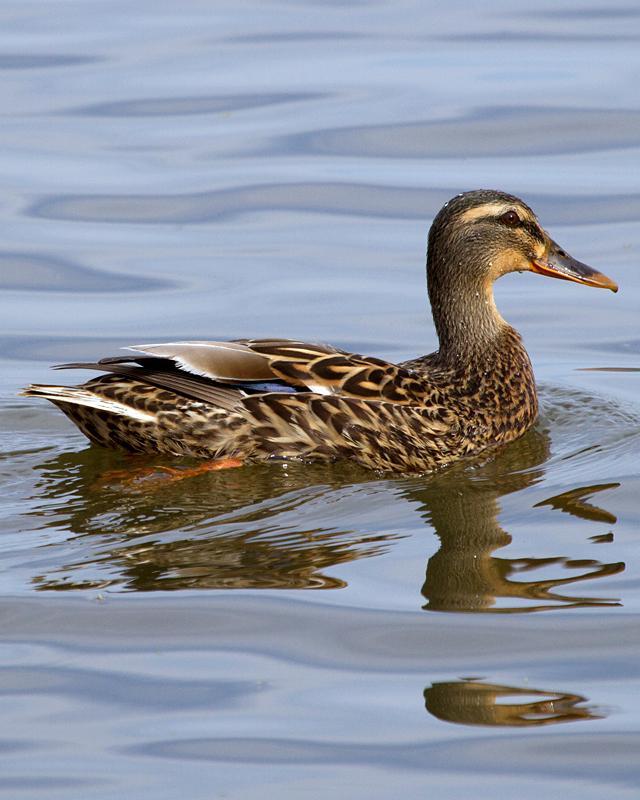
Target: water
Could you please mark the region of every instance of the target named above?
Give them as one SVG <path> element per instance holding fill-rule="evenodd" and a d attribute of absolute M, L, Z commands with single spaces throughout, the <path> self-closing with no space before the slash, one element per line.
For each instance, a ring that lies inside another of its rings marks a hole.
<path fill-rule="evenodd" d="M 0 42 L 3 106 L 0 154 L 3 189 L 0 216 L 2 496 L 0 693 L 3 722 L 1 787 L 10 798 L 283 798 L 496 797 L 628 798 L 638 796 L 640 589 L 638 562 L 640 443 L 638 302 L 640 106 L 637 93 L 640 14 L 633 5 L 544 1 L 529 9 L 493 0 L 479 13 L 468 3 L 204 3 L 38 2 L 2 4 Z M 353 467 L 260 466 L 195 478 L 158 491 L 108 478 L 110 472 L 130 469 L 129 459 L 92 448 L 54 407 L 15 396 L 21 385 L 58 380 L 49 364 L 106 355 L 136 341 L 286 335 L 400 360 L 436 348 L 424 290 L 424 243 L 430 218 L 453 192 L 493 186 L 524 197 L 563 247 L 620 282 L 618 296 L 532 275 L 508 276 L 496 286 L 499 309 L 523 334 L 541 386 L 542 414 L 535 430 L 499 454 L 428 477 L 380 477 Z"/>

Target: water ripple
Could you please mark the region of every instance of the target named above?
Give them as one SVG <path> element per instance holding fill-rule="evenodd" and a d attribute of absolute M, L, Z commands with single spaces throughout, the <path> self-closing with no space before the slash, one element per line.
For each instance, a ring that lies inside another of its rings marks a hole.
<path fill-rule="evenodd" d="M 416 219 L 431 219 L 443 203 L 463 187 L 436 189 L 380 185 L 349 182 L 301 182 L 292 183 L 258 184 L 206 192 L 165 195 L 115 194 L 50 196 L 38 201 L 26 211 L 27 215 L 44 219 L 109 223 L 161 224 L 199 224 L 257 212 L 279 210 L 387 218 Z M 595 196 L 541 195 L 531 194 L 527 198 L 543 215 L 554 218 L 555 224 L 571 225 L 640 220 L 640 194 L 599 195 Z"/>
<path fill-rule="evenodd" d="M 96 63 L 104 60 L 96 56 L 61 54 L 38 54 L 32 53 L 28 54 L 14 53 L 0 53 L 0 70 L 15 70 L 38 69 L 56 67 L 79 66 Z"/>
<path fill-rule="evenodd" d="M 164 97 L 144 98 L 83 106 L 64 111 L 65 116 L 77 114 L 92 117 L 161 117 L 226 113 L 288 103 L 294 103 L 319 99 L 325 96 L 324 94 L 306 92 L 308 93 L 276 93 L 252 94 Z"/>
<path fill-rule="evenodd" d="M 447 158 L 560 154 L 636 147 L 640 138 L 640 112 L 634 110 L 578 109 L 539 107 L 486 107 L 458 117 L 436 120 L 405 122 L 398 124 L 347 127 L 315 131 L 284 138 L 277 149 L 301 153 L 347 155 L 382 158 Z"/>
<path fill-rule="evenodd" d="M 117 274 L 84 266 L 73 261 L 50 255 L 4 251 L 0 251 L 0 290 L 10 290 L 84 293 L 89 292 L 123 292 L 160 290 L 175 285 L 169 281 L 141 276 L 133 273 Z"/>
<path fill-rule="evenodd" d="M 576 734 L 569 740 L 555 736 L 525 736 L 469 738 L 452 742 L 412 742 L 411 745 L 369 744 L 354 742 L 328 742 L 314 740 L 243 737 L 216 737 L 149 742 L 133 748 L 124 748 L 124 752 L 157 758 L 251 764 L 289 764 L 300 763 L 326 765 L 355 764 L 360 763 L 382 765 L 392 763 L 403 768 L 429 773 L 445 770 L 490 773 L 502 776 L 510 774 L 539 776 L 543 764 L 545 777 L 555 774 L 567 778 L 636 786 L 637 776 L 636 755 L 640 740 L 639 734 L 611 732 L 607 734 Z M 606 758 L 607 770 L 603 775 L 601 761 Z"/>

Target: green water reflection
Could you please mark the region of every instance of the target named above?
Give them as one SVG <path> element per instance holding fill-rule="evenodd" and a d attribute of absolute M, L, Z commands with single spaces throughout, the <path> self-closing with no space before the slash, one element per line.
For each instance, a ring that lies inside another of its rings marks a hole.
<path fill-rule="evenodd" d="M 121 477 L 138 473 L 141 461 L 90 448 L 78 453 L 60 455 L 38 466 L 40 481 L 31 513 L 39 516 L 39 524 L 68 532 L 74 559 L 65 554 L 61 562 L 32 579 L 37 590 L 102 589 L 133 591 L 200 589 L 256 589 L 341 588 L 346 581 L 326 573 L 342 563 L 383 554 L 403 534 L 390 532 L 388 516 L 379 530 L 370 519 L 365 525 L 357 515 L 367 502 L 367 491 L 393 490 L 393 503 L 411 502 L 428 530 L 434 529 L 441 547 L 428 560 L 422 593 L 426 610 L 506 613 L 619 604 L 615 598 L 585 597 L 566 592 L 571 585 L 590 582 L 624 571 L 624 563 L 575 558 L 569 555 L 506 558 L 494 554 L 513 540 L 499 523 L 501 497 L 537 485 L 543 478 L 550 443 L 546 433 L 534 431 L 496 456 L 474 465 L 461 465 L 432 476 L 382 481 L 346 464 L 332 467 L 270 465 L 226 471 L 175 482 L 157 479 L 128 483 Z M 591 496 L 618 484 L 577 487 L 540 503 L 589 522 L 615 523 L 614 515 L 588 501 Z M 334 527 L 331 505 L 350 492 L 358 492 L 353 528 L 344 528 L 345 510 L 334 516 L 341 521 Z M 315 505 L 314 525 L 303 525 L 309 506 Z M 610 541 L 611 534 L 602 534 L 600 541 Z M 585 527 L 585 540 L 594 529 Z M 117 469 L 117 479 L 106 478 Z"/>
<path fill-rule="evenodd" d="M 425 709 L 436 718 L 448 722 L 466 725 L 518 727 L 532 727 L 604 718 L 604 711 L 593 706 L 584 705 L 586 698 L 576 694 L 544 691 L 528 687 L 522 688 L 487 683 L 475 680 L 455 681 L 433 683 L 424 690 Z"/>
<path fill-rule="evenodd" d="M 440 548 L 428 561 L 422 593 L 427 602 L 423 608 L 434 611 L 491 611 L 501 613 L 528 612 L 570 607 L 619 605 L 615 599 L 572 596 L 559 591 L 564 586 L 619 574 L 625 567 L 623 562 L 603 563 L 594 559 L 574 559 L 569 556 L 504 558 L 496 557 L 493 553 L 511 543 L 513 537 L 499 525 L 500 497 L 524 489 L 540 482 L 544 476 L 544 464 L 549 454 L 549 438 L 543 433 L 534 431 L 471 474 L 458 470 L 437 476 L 422 489 L 411 495 L 420 502 L 423 515 L 431 524 L 440 540 Z M 550 506 L 584 520 L 616 524 L 615 515 L 586 501 L 594 494 L 617 487 L 617 483 L 579 487 L 539 503 L 533 507 Z M 545 571 L 559 568 L 573 573 L 554 578 L 545 578 Z M 514 605 L 496 605 L 496 600 L 503 599 L 519 601 Z M 528 580 L 517 578 L 526 573 Z"/>

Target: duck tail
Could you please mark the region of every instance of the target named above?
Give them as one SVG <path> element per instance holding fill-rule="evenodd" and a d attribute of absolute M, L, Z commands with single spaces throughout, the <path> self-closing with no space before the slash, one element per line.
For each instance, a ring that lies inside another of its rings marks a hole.
<path fill-rule="evenodd" d="M 107 396 L 97 378 L 93 386 L 89 383 L 83 386 L 30 385 L 21 392 L 21 396 L 44 398 L 56 405 L 92 442 L 101 446 L 135 452 L 154 450 L 157 436 L 157 418 L 155 414 L 128 401 L 127 397 Z"/>
<path fill-rule="evenodd" d="M 44 398 L 55 404 L 63 410 L 70 406 L 83 406 L 141 422 L 156 422 L 156 415 L 122 402 L 105 396 L 86 387 L 33 384 L 20 391 L 19 396 Z"/>

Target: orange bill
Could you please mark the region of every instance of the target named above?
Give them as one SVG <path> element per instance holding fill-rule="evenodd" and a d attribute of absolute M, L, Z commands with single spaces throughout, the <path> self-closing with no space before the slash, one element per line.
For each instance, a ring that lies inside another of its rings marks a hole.
<path fill-rule="evenodd" d="M 595 287 L 609 289 L 614 292 L 618 292 L 618 285 L 611 279 L 605 275 L 572 257 L 551 239 L 548 251 L 543 257 L 531 259 L 531 267 L 533 271 L 543 275 L 576 282 Z"/>

